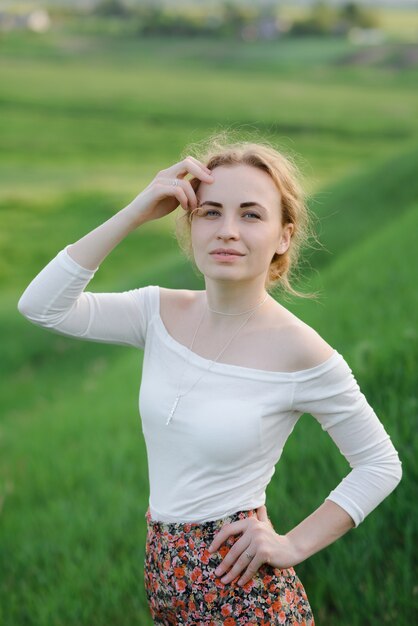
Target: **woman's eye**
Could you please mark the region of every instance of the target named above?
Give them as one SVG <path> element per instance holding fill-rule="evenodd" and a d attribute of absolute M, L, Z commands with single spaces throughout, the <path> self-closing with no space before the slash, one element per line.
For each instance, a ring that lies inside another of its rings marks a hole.
<path fill-rule="evenodd" d="M 212 213 L 218 213 L 219 215 L 219 212 L 215 210 L 207 210 L 204 214 L 204 216 L 206 216 Z"/>
<path fill-rule="evenodd" d="M 215 210 L 206 210 L 203 215 L 206 216 L 210 215 L 211 214 L 218 214 L 219 216 L 219 211 Z M 259 215 L 252 212 L 247 212 L 242 215 L 249 215 L 258 219 L 260 219 Z"/>

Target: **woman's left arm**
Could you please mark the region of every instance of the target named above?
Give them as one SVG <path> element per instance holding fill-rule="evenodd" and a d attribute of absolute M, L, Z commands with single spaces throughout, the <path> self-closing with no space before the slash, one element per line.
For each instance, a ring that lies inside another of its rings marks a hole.
<path fill-rule="evenodd" d="M 227 584 L 241 574 L 239 583 L 245 585 L 264 562 L 281 569 L 296 565 L 335 541 L 352 528 L 357 527 L 395 488 L 402 478 L 402 463 L 388 433 L 361 391 L 348 365 L 341 355 L 336 353 L 322 365 L 300 372 L 295 382 L 293 408 L 296 414 L 310 413 L 330 436 L 350 465 L 351 470 L 316 510 L 285 535 L 280 535 L 275 532 L 264 505 L 257 510 L 257 518 L 250 518 L 224 525 L 211 544 L 210 553 L 216 550 L 232 535 L 242 534 L 241 538 L 234 544 L 215 572 L 221 576 L 227 571 L 227 576 L 221 580 Z"/>
<path fill-rule="evenodd" d="M 324 368 L 318 368 L 296 382 L 294 397 L 294 409 L 299 413 L 309 413 L 321 424 L 321 428 L 329 434 L 351 467 L 351 471 L 329 494 L 326 499 L 338 505 L 352 518 L 355 529 L 395 488 L 402 478 L 402 463 L 388 433 L 361 391 L 352 371 L 342 356 L 335 352 L 334 357 L 324 364 Z M 338 533 L 342 519 L 338 516 L 335 526 Z M 320 518 L 325 517 L 321 508 Z"/>
<path fill-rule="evenodd" d="M 295 565 L 305 560 L 322 549 L 334 542 L 355 526 L 354 521 L 348 513 L 337 504 L 330 500 L 325 500 L 316 510 L 285 535 L 289 539 L 295 550 Z"/>

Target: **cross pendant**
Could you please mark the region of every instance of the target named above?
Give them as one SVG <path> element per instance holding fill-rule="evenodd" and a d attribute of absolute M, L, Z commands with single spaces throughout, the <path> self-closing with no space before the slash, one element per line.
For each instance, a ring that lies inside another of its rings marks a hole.
<path fill-rule="evenodd" d="M 172 407 L 170 413 L 166 422 L 166 425 L 170 425 L 169 424 L 173 416 L 179 401 L 180 397 L 180 395 L 177 395 Z"/>

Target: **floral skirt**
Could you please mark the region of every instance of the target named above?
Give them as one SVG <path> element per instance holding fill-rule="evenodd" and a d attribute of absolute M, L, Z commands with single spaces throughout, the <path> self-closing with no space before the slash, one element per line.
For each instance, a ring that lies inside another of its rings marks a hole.
<path fill-rule="evenodd" d="M 145 589 L 151 615 L 155 625 L 174 626 L 180 625 L 235 626 L 251 624 L 268 626 L 275 625 L 288 625 L 315 626 L 313 614 L 304 588 L 293 567 L 280 570 L 266 563 L 262 565 L 253 577 L 241 588 L 237 583 L 239 576 L 225 585 L 214 572 L 240 535 L 230 536 L 218 551 L 211 554 L 207 550 L 215 535 L 224 524 L 257 515 L 256 510 L 240 511 L 221 519 L 202 523 L 170 523 L 153 521 L 148 507 L 145 517 L 147 521 L 147 534 L 144 565 L 144 575 Z"/>

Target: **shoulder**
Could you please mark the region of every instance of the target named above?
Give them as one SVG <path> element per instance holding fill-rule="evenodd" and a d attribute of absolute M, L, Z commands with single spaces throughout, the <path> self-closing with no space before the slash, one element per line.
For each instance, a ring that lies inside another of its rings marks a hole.
<path fill-rule="evenodd" d="M 162 310 L 169 311 L 177 311 L 181 310 L 183 311 L 187 309 L 196 301 L 197 295 L 200 292 L 184 289 L 172 289 L 159 286 L 159 291 L 160 303 Z"/>
<path fill-rule="evenodd" d="M 278 323 L 274 333 L 276 342 L 276 347 L 285 353 L 289 371 L 296 371 L 308 369 L 315 367 L 321 364 L 331 357 L 334 353 L 334 348 L 323 339 L 317 331 L 288 311 L 282 307 L 281 315 L 277 317 Z"/>
<path fill-rule="evenodd" d="M 328 344 L 318 333 L 318 332 L 302 322 L 289 325 L 286 333 L 287 339 L 291 345 L 292 358 L 293 362 L 292 370 L 303 370 L 312 368 L 321 364 L 327 360 L 333 355 L 334 351 L 333 347 Z"/>
<path fill-rule="evenodd" d="M 183 306 L 189 304 L 196 298 L 196 294 L 201 292 L 184 289 L 172 289 L 164 287 L 159 286 L 159 290 L 161 299 L 165 302 L 169 302 L 178 304 L 179 306 Z"/>

